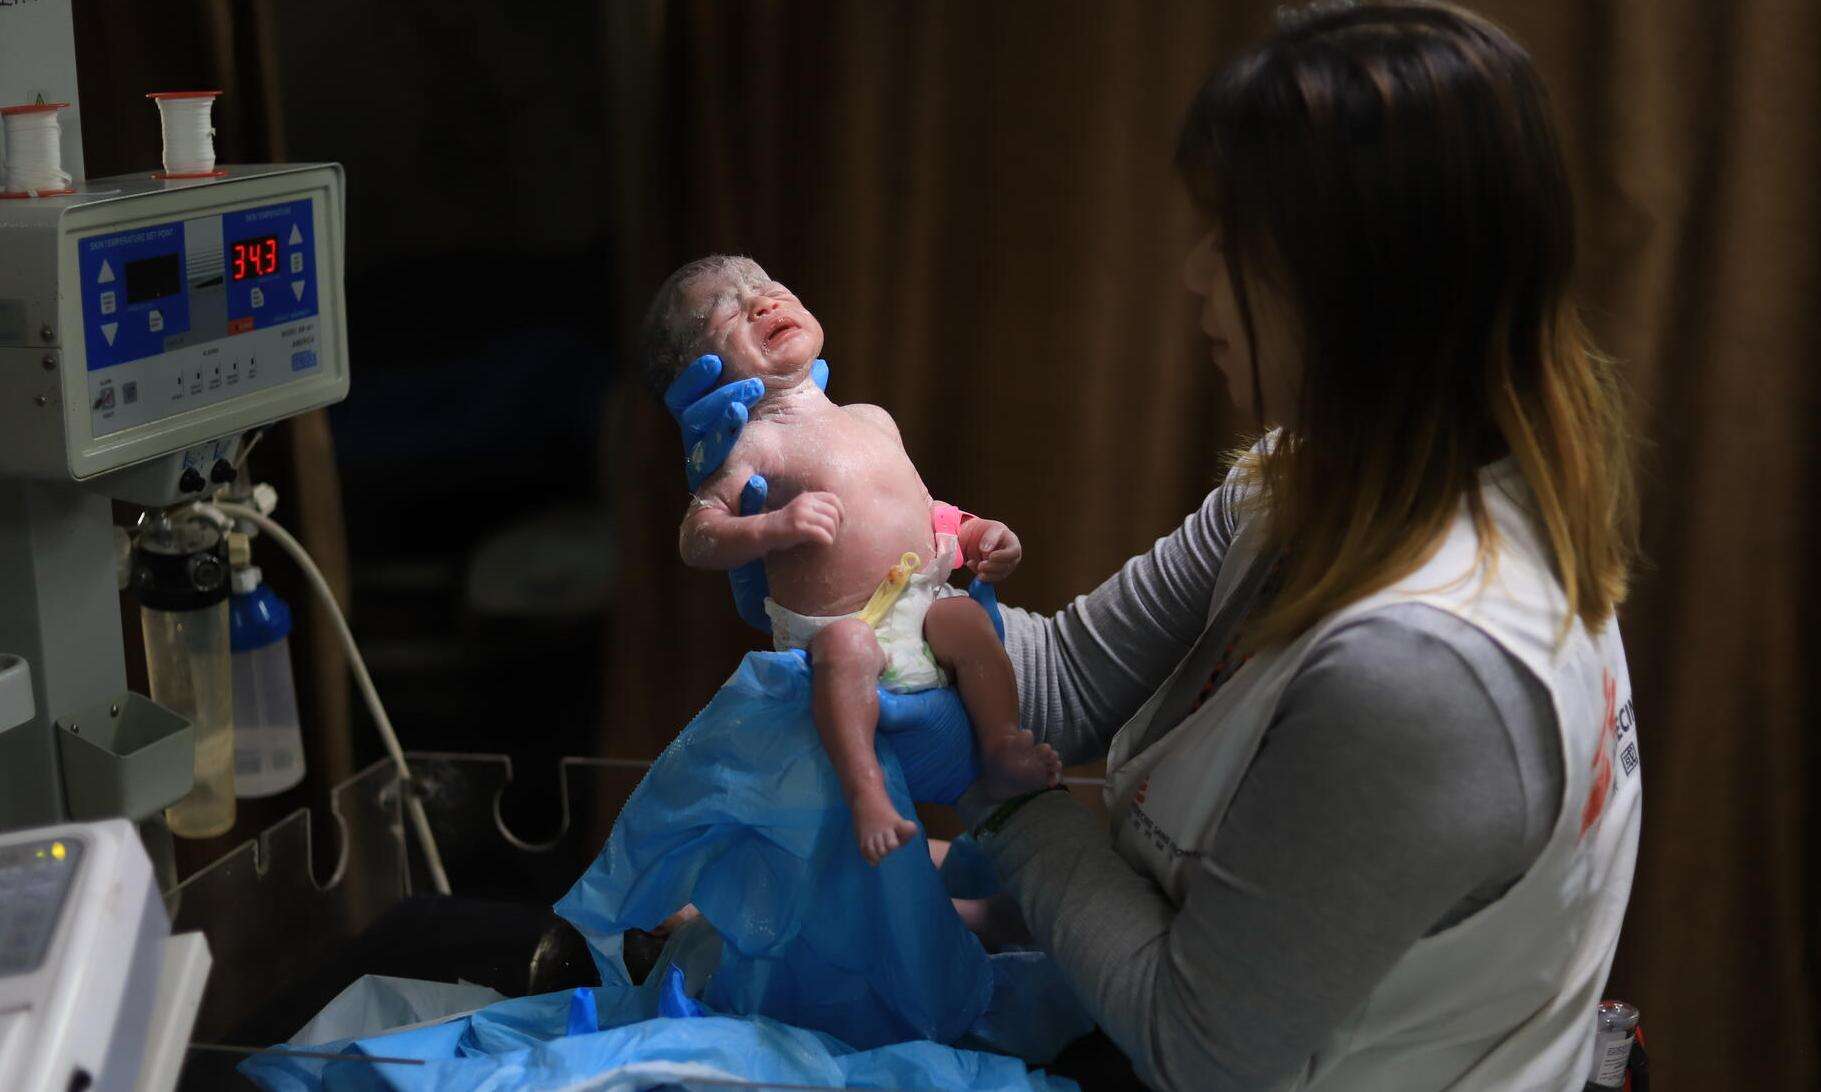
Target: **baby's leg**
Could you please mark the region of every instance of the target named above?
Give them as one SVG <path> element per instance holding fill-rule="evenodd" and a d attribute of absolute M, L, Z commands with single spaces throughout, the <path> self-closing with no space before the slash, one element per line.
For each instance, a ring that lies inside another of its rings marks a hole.
<path fill-rule="evenodd" d="M 844 619 L 825 628 L 811 641 L 813 714 L 822 743 L 835 769 L 854 818 L 855 830 L 862 854 L 872 864 L 914 837 L 918 827 L 898 814 L 890 800 L 873 745 L 878 715 L 876 685 L 886 659 L 870 627 L 857 619 Z"/>
<path fill-rule="evenodd" d="M 1019 727 L 1016 681 L 1008 658 L 985 611 L 969 597 L 954 596 L 932 604 L 925 621 L 924 634 L 938 663 L 954 677 L 975 731 L 981 754 L 984 780 L 995 795 L 1011 795 L 1060 783 L 1061 761 L 1049 744 L 1037 744 L 1031 733 Z"/>

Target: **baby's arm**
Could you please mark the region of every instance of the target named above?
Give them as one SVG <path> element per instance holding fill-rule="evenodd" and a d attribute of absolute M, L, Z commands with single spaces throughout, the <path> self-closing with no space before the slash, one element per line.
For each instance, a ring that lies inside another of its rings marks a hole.
<path fill-rule="evenodd" d="M 691 567 L 723 570 L 735 568 L 773 552 L 806 543 L 831 545 L 845 515 L 840 500 L 830 492 L 805 492 L 777 511 L 748 516 L 738 515 L 739 492 L 754 470 L 749 464 L 730 462 L 700 487 L 679 532 L 679 551 L 683 562 Z"/>
<path fill-rule="evenodd" d="M 751 476 L 752 467 L 730 462 L 698 488 L 680 528 L 679 552 L 684 563 L 692 567 L 725 570 L 735 568 L 769 553 L 769 512 L 746 517 L 738 515 L 736 482 L 743 482 Z"/>

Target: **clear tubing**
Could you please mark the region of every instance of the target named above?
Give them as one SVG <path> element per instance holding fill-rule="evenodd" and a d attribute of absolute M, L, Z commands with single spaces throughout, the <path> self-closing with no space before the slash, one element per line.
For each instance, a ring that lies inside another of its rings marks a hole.
<path fill-rule="evenodd" d="M 193 722 L 195 735 L 195 785 L 189 794 L 165 811 L 171 832 L 180 837 L 196 839 L 220 836 L 232 828 L 235 816 L 232 704 L 227 601 L 198 610 L 174 611 L 141 608 L 150 695 L 155 702 Z"/>
<path fill-rule="evenodd" d="M 404 798 L 407 817 L 418 839 L 433 884 L 439 894 L 450 895 L 451 889 L 422 800 L 414 785 L 402 748 L 343 613 L 326 579 L 301 544 L 287 531 L 264 512 L 249 506 L 219 502 L 215 504 L 197 504 L 196 508 L 222 521 L 245 520 L 255 525 L 292 557 L 327 610 L 349 658 L 349 665 L 385 746 L 392 758 L 401 781 L 406 787 Z"/>

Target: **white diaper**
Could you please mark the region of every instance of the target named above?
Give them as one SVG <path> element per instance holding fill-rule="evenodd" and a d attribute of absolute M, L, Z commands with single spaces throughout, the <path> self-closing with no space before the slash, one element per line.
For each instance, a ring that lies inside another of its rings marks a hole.
<path fill-rule="evenodd" d="M 936 556 L 910 577 L 896 601 L 873 631 L 887 661 L 880 680 L 882 687 L 893 692 L 912 692 L 948 685 L 948 678 L 935 659 L 923 635 L 923 623 L 931 606 L 938 600 L 966 593 L 947 583 L 959 556 L 958 540 L 951 534 L 936 535 Z M 806 616 L 790 611 L 768 598 L 763 605 L 773 624 L 774 647 L 779 651 L 807 648 L 816 635 L 831 624 L 859 614 L 835 616 Z"/>

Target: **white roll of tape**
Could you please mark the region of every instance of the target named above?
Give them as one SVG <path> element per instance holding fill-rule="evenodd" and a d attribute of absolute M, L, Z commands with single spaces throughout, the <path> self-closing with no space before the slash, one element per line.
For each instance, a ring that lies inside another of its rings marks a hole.
<path fill-rule="evenodd" d="M 212 108 L 219 91 L 159 92 L 150 94 L 159 108 L 163 135 L 163 162 L 165 176 L 178 178 L 207 176 L 216 173 L 212 120 Z"/>
<path fill-rule="evenodd" d="M 71 176 L 61 169 L 61 130 L 59 112 L 68 105 L 64 103 L 44 103 L 0 108 L 0 121 L 4 128 L 5 154 L 4 178 L 0 180 L 0 191 L 7 196 L 45 196 L 70 192 Z"/>

